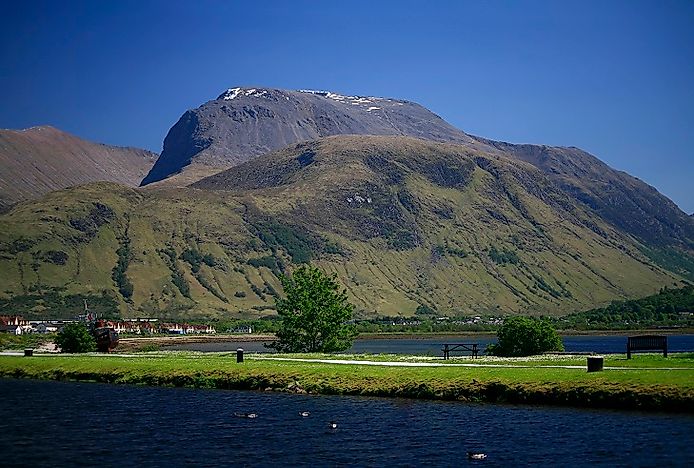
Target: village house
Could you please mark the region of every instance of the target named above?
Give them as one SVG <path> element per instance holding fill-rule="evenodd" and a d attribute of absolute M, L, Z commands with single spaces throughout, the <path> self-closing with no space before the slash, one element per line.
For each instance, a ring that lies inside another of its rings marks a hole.
<path fill-rule="evenodd" d="M 216 333 L 216 329 L 210 325 L 194 325 L 190 324 L 168 323 L 162 323 L 160 326 L 161 333 L 176 334 L 212 334 Z"/>
<path fill-rule="evenodd" d="M 63 328 L 64 324 L 63 322 L 55 321 L 39 321 L 35 322 L 31 322 L 32 329 L 36 333 L 44 334 L 49 333 L 54 333 L 58 332 Z"/>
<path fill-rule="evenodd" d="M 239 325 L 239 326 L 233 329 L 229 329 L 228 332 L 238 334 L 252 334 L 252 326 L 250 325 Z"/>
<path fill-rule="evenodd" d="M 161 333 L 176 334 L 185 334 L 184 326 L 180 324 L 176 323 L 162 323 L 160 326 Z"/>
<path fill-rule="evenodd" d="M 192 331 L 188 331 L 185 333 L 207 334 L 212 334 L 216 333 L 216 332 L 215 328 L 210 325 L 193 325 L 188 328 Z"/>
<path fill-rule="evenodd" d="M 32 328 L 29 321 L 20 316 L 15 315 L 13 316 L 0 316 L 0 332 L 11 333 L 16 335 L 20 335 L 32 332 Z"/>

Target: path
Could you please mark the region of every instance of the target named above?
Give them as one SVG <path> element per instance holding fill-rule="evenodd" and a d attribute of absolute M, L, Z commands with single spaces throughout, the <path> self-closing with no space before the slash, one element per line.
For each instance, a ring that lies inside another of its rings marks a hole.
<path fill-rule="evenodd" d="M 326 359 L 297 358 L 269 357 L 258 355 L 253 355 L 250 359 L 265 360 L 302 362 L 331 364 L 352 365 L 364 365 L 377 366 L 400 367 L 472 367 L 499 368 L 549 368 L 576 369 L 585 370 L 587 366 L 581 365 L 529 365 L 521 364 L 517 365 L 511 364 L 484 364 L 462 363 L 454 363 L 446 364 L 442 363 L 422 362 L 382 361 Z M 688 367 L 627 367 L 605 366 L 604 369 L 609 370 L 694 370 L 694 368 Z"/>
<path fill-rule="evenodd" d="M 492 364 L 458 363 L 420 362 L 390 361 L 352 360 L 334 359 L 300 358 L 292 358 L 265 356 L 261 354 L 246 355 L 247 360 L 261 360 L 295 362 L 316 363 L 346 365 L 359 365 L 393 367 L 460 367 L 483 368 L 549 368 L 586 370 L 586 365 L 539 365 L 517 364 Z M 605 366 L 604 370 L 656 370 L 661 371 L 694 370 L 692 367 L 631 367 Z M 164 354 L 101 354 L 93 353 L 88 356 L 100 358 L 116 357 L 129 358 L 152 358 L 169 357 Z M 78 354 L 72 354 L 42 353 L 33 355 L 39 357 L 62 356 L 85 356 Z M 23 352 L 5 352 L 0 352 L 0 356 L 24 356 Z M 198 356 L 193 355 L 184 357 L 194 359 Z M 217 353 L 203 353 L 211 357 Z"/>

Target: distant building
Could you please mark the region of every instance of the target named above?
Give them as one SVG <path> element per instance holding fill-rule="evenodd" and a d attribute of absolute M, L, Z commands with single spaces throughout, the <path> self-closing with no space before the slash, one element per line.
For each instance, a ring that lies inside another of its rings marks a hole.
<path fill-rule="evenodd" d="M 55 333 L 61 330 L 64 324 L 60 322 L 38 322 L 36 323 L 32 323 L 32 327 L 34 332 L 42 334 L 49 333 Z"/>
<path fill-rule="evenodd" d="M 9 333 L 17 335 L 21 335 L 26 333 L 30 333 L 33 331 L 29 321 L 20 316 L 14 315 L 12 316 L 0 316 L 0 332 Z"/>
<path fill-rule="evenodd" d="M 176 334 L 212 334 L 216 333 L 216 329 L 210 325 L 194 325 L 190 324 L 168 323 L 162 323 L 160 326 L 161 333 Z"/>
<path fill-rule="evenodd" d="M 232 333 L 239 334 L 251 334 L 253 331 L 251 326 L 249 325 L 241 325 L 233 329 L 229 329 L 228 331 Z"/>
<path fill-rule="evenodd" d="M 176 334 L 185 334 L 185 330 L 183 325 L 175 323 L 162 323 L 160 326 L 161 333 Z"/>

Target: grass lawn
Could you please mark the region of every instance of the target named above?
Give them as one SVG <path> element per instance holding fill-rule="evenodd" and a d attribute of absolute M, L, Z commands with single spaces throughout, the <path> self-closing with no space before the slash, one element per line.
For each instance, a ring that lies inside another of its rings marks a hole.
<path fill-rule="evenodd" d="M 130 357 L 91 354 L 24 357 L 20 356 L 0 356 L 0 376 L 91 381 L 132 384 L 285 391 L 317 393 L 405 397 L 473 401 L 483 401 L 682 411 L 694 412 L 694 357 L 690 354 L 674 355 L 666 359 L 655 355 L 641 355 L 629 361 L 619 356 L 608 356 L 605 365 L 626 367 L 622 369 L 591 373 L 581 369 L 547 368 L 541 365 L 585 365 L 585 358 L 549 357 L 518 359 L 485 358 L 450 360 L 456 362 L 511 365 L 507 367 L 394 367 L 266 360 L 260 356 L 248 355 L 244 364 L 237 364 L 233 353 L 216 353 L 168 352 L 143 354 Z M 300 357 L 345 359 L 344 356 L 310 354 Z M 277 357 L 299 357 L 295 355 L 273 355 Z M 629 367 L 648 367 L 652 369 L 629 369 Z M 663 370 L 658 367 L 680 368 L 673 370 Z M 401 360 L 414 358 L 399 356 Z"/>

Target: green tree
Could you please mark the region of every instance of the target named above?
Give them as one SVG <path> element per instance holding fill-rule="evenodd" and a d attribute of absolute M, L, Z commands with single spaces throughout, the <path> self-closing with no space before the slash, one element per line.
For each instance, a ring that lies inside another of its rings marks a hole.
<path fill-rule="evenodd" d="M 340 292 L 335 274 L 328 276 L 318 269 L 304 264 L 295 271 L 291 277 L 282 276 L 281 279 L 286 298 L 276 297 L 275 302 L 280 321 L 279 328 L 276 334 L 277 340 L 270 346 L 281 352 L 333 352 L 346 350 L 351 346 L 356 335 L 355 327 L 350 324 L 354 307 L 347 299 L 346 290 Z"/>
<path fill-rule="evenodd" d="M 69 323 L 59 332 L 56 338 L 56 343 L 64 353 L 80 353 L 94 351 L 96 350 L 96 341 L 85 325 L 80 322 L 75 323 Z"/>
<path fill-rule="evenodd" d="M 547 351 L 563 351 L 564 347 L 561 339 L 549 321 L 544 319 L 540 320 L 519 316 L 506 318 L 497 333 L 498 342 L 487 347 L 486 353 L 501 356 L 526 356 L 538 354 Z"/>

